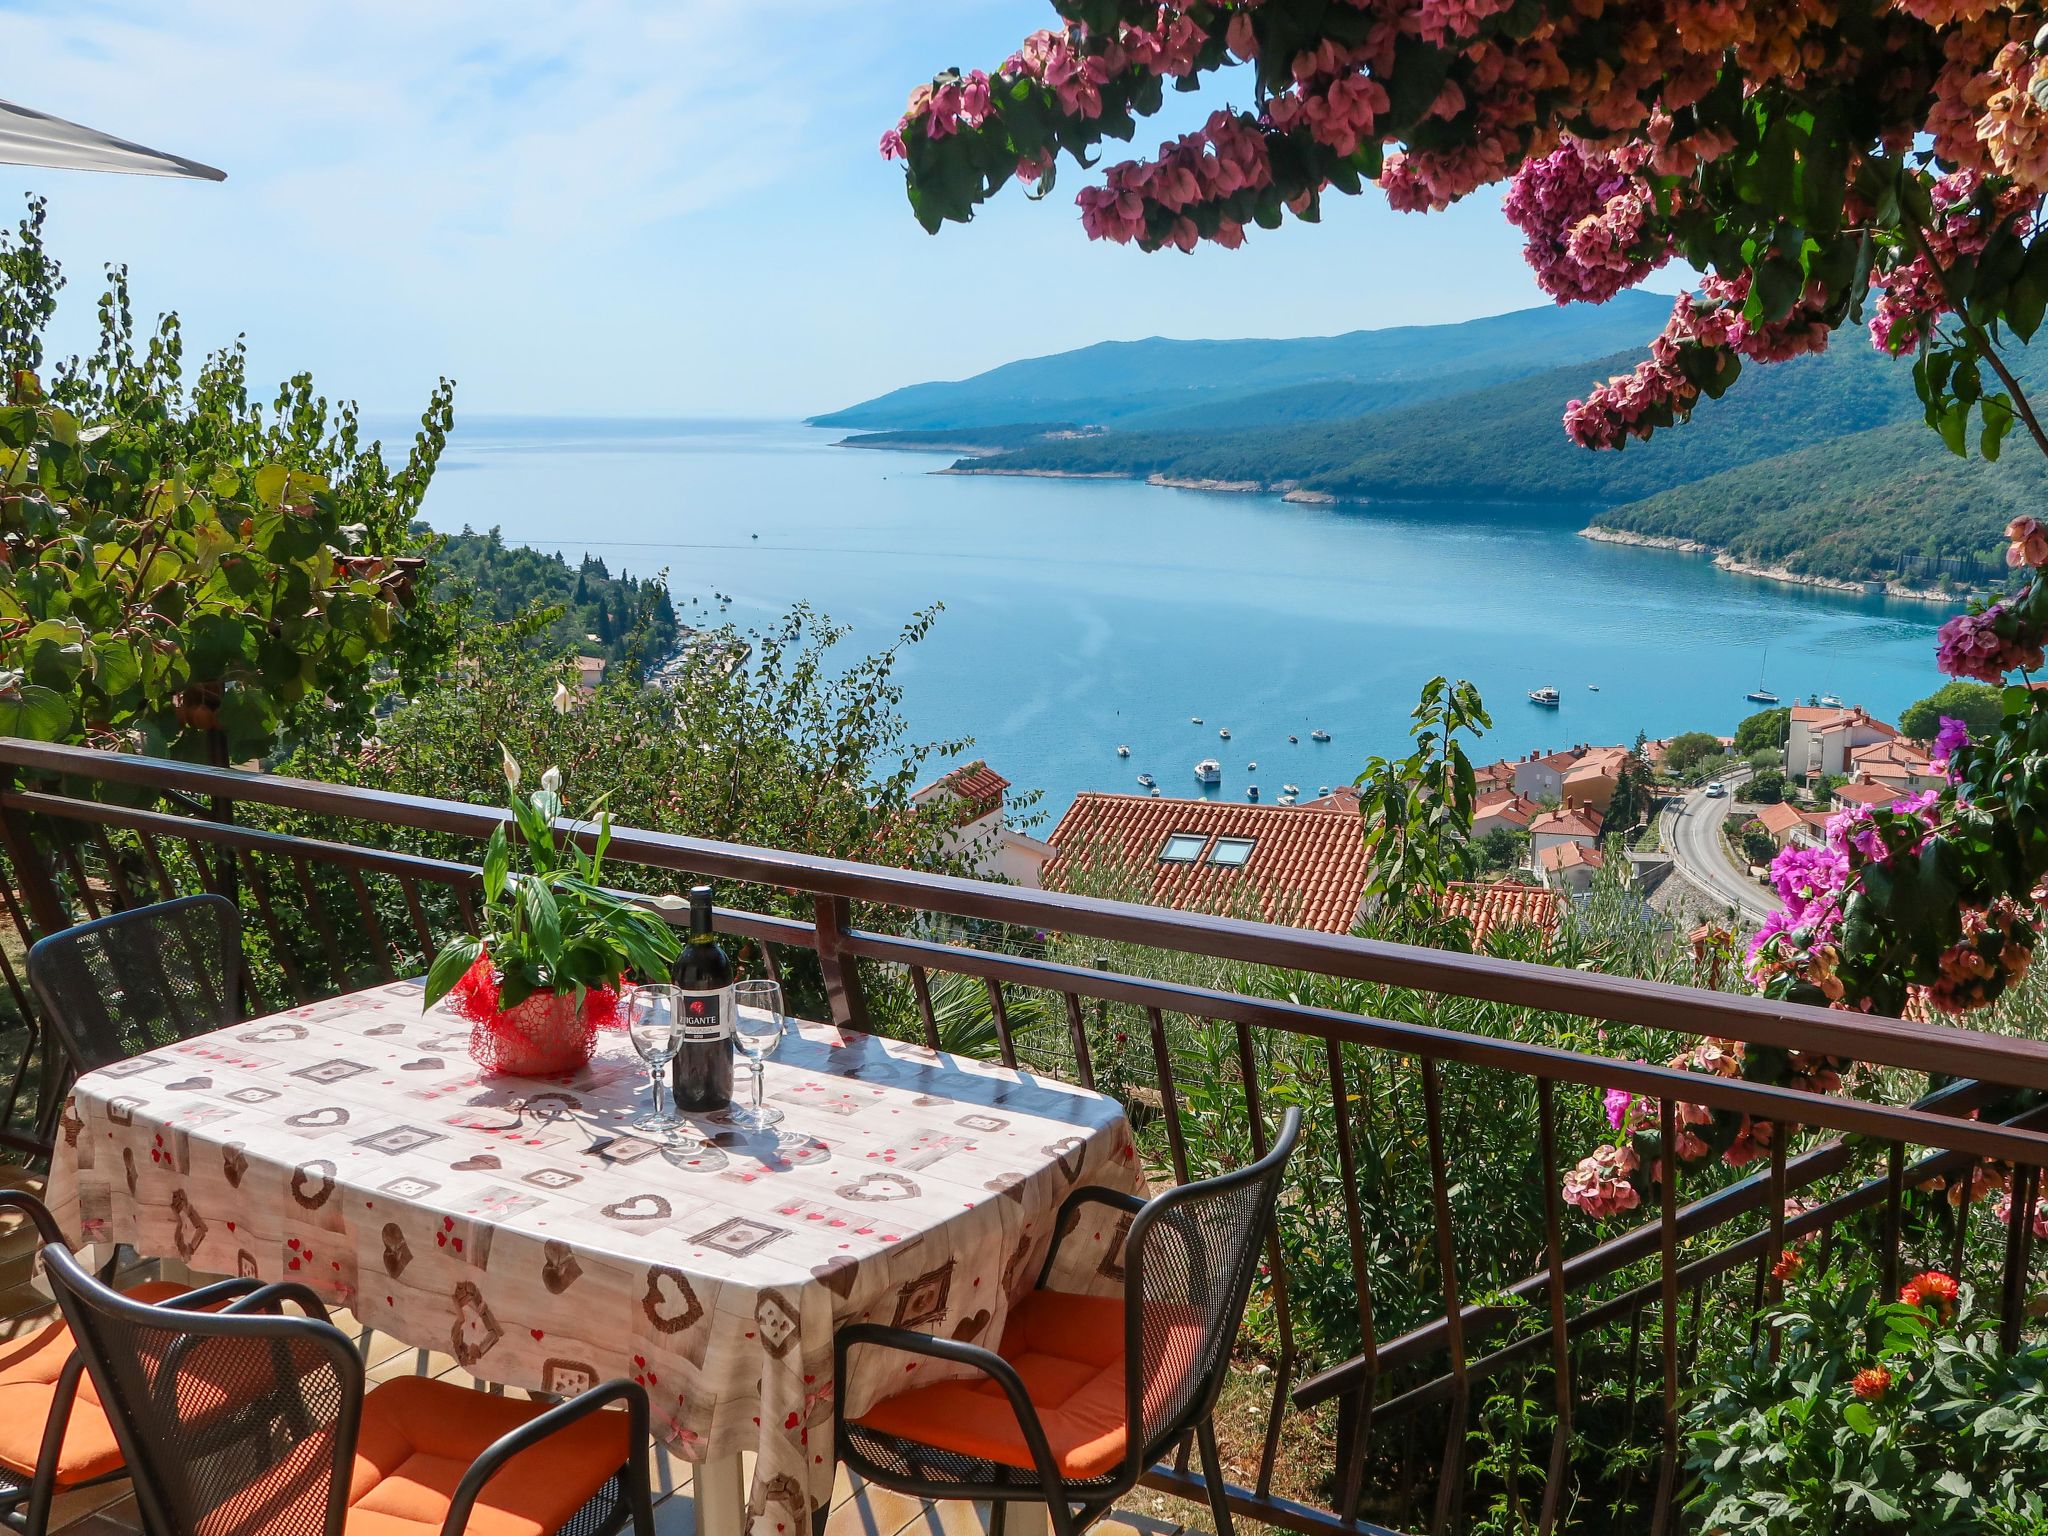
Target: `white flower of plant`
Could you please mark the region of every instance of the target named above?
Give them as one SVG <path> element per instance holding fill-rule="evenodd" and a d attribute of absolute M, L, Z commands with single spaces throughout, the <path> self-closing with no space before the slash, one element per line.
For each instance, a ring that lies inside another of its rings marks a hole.
<path fill-rule="evenodd" d="M 573 694 L 565 683 L 558 681 L 551 699 L 553 708 L 559 713 L 565 715 L 573 709 L 575 701 Z"/>
<path fill-rule="evenodd" d="M 507 748 L 501 743 L 502 770 L 509 788 L 516 791 L 519 785 L 521 776 L 519 766 Z"/>
<path fill-rule="evenodd" d="M 562 781 L 562 776 L 558 767 L 551 767 L 543 773 L 541 780 L 541 787 L 546 791 L 559 793 Z"/>

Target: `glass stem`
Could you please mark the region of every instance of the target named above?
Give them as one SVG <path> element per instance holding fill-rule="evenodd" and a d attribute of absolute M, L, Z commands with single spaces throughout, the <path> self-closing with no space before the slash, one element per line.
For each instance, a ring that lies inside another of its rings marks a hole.
<path fill-rule="evenodd" d="M 659 1068 L 650 1066 L 650 1083 L 652 1099 L 652 1117 L 659 1120 L 664 1112 L 662 1074 Z"/>
<path fill-rule="evenodd" d="M 757 1120 L 761 1114 L 763 1107 L 765 1061 L 757 1056 L 753 1062 L 753 1100 L 752 1107 Z"/>

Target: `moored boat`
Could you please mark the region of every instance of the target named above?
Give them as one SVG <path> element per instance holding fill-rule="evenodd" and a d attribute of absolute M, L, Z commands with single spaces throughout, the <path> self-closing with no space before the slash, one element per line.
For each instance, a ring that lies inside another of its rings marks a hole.
<path fill-rule="evenodd" d="M 1560 706 L 1561 698 L 1559 690 L 1552 685 L 1530 690 L 1528 696 L 1531 702 L 1543 707 L 1554 708 Z"/>
<path fill-rule="evenodd" d="M 1137 782 L 1142 786 L 1149 789 L 1155 787 L 1156 779 L 1148 773 L 1140 773 L 1137 777 Z"/>
<path fill-rule="evenodd" d="M 1318 728 L 1310 732 L 1311 740 L 1321 743 L 1328 743 L 1332 739 L 1330 733 Z"/>
<path fill-rule="evenodd" d="M 1194 774 L 1198 781 L 1206 786 L 1220 785 L 1222 778 L 1222 771 L 1219 763 L 1214 758 L 1205 758 L 1197 763 L 1194 768 Z"/>

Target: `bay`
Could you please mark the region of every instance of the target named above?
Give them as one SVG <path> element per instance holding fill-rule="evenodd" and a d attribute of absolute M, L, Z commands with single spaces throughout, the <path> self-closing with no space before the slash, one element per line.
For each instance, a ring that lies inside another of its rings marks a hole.
<path fill-rule="evenodd" d="M 1761 672 L 1786 700 L 1830 692 L 1888 718 L 1941 683 L 1931 660 L 1944 605 L 1816 591 L 1717 571 L 1706 559 L 1581 540 L 1587 509 L 1436 505 L 1314 508 L 1267 497 L 1171 491 L 1135 483 L 941 475 L 946 457 L 834 447 L 843 434 L 784 423 L 478 417 L 459 424 L 424 510 L 437 530 L 500 528 L 505 539 L 643 575 L 666 570 L 679 603 L 723 593 L 738 624 L 764 624 L 800 600 L 855 626 L 849 645 L 884 647 L 917 607 L 944 602 L 936 630 L 906 655 L 904 712 L 918 737 L 974 736 L 979 754 L 1056 816 L 1080 789 L 1132 790 L 1148 770 L 1167 794 L 1197 794 L 1193 763 L 1217 756 L 1227 799 L 1350 781 L 1370 753 L 1400 751 L 1419 685 L 1436 674 L 1471 678 L 1496 720 L 1479 758 L 1697 729 L 1732 731 Z M 1529 704 L 1528 691 L 1551 684 L 1564 696 L 1556 711 Z"/>

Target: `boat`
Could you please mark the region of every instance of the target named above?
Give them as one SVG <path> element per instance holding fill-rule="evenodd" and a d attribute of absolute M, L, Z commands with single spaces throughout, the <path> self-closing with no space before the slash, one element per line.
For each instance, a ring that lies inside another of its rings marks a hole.
<path fill-rule="evenodd" d="M 1839 709 L 1845 707 L 1843 700 L 1838 696 L 1831 693 L 1825 693 L 1818 696 L 1818 704 L 1823 707 Z"/>
<path fill-rule="evenodd" d="M 1220 785 L 1222 778 L 1222 771 L 1219 763 L 1214 758 L 1206 758 L 1195 764 L 1194 773 L 1197 780 L 1206 786 Z"/>
<path fill-rule="evenodd" d="M 1768 646 L 1763 651 L 1763 661 L 1760 665 L 1759 681 L 1756 687 L 1745 695 L 1747 700 L 1767 705 L 1777 705 L 1781 697 L 1765 688 L 1765 676 L 1768 658 Z"/>
<path fill-rule="evenodd" d="M 1284 793 L 1277 798 L 1275 804 L 1283 806 L 1291 806 L 1297 803 L 1297 795 Z"/>
<path fill-rule="evenodd" d="M 1156 779 L 1148 773 L 1142 773 L 1137 776 L 1137 782 L 1142 786 L 1146 788 L 1153 788 L 1156 784 Z"/>
<path fill-rule="evenodd" d="M 1320 743 L 1328 743 L 1332 739 L 1330 733 L 1319 728 L 1310 732 L 1311 740 Z"/>
<path fill-rule="evenodd" d="M 1298 744 L 1299 739 L 1297 735 L 1294 734 L 1290 734 L 1287 739 L 1290 744 Z"/>
<path fill-rule="evenodd" d="M 1297 796 L 1300 792 L 1299 786 L 1289 783 L 1282 786 L 1283 794 L 1287 796 Z"/>
<path fill-rule="evenodd" d="M 1248 801 L 1257 801 L 1259 797 L 1259 790 L 1257 785 L 1250 785 L 1247 790 L 1247 797 Z"/>
<path fill-rule="evenodd" d="M 1543 707 L 1554 708 L 1560 706 L 1561 698 L 1559 690 L 1551 685 L 1530 690 L 1528 696 L 1531 702 Z"/>
<path fill-rule="evenodd" d="M 1228 728 L 1219 728 L 1219 739 L 1227 740 L 1231 739 L 1231 733 Z"/>
<path fill-rule="evenodd" d="M 1258 765 L 1255 760 L 1247 763 L 1247 772 L 1253 772 L 1257 771 Z"/>
<path fill-rule="evenodd" d="M 1157 788 L 1153 788 L 1150 792 L 1150 798 L 1162 798 L 1162 791 Z"/>
<path fill-rule="evenodd" d="M 1329 785 L 1319 786 L 1318 793 L 1318 798 L 1328 797 L 1331 792 Z"/>
<path fill-rule="evenodd" d="M 1587 686 L 1590 691 L 1600 691 L 1599 685 L 1595 683 L 1589 683 Z"/>
<path fill-rule="evenodd" d="M 1130 750 L 1127 745 L 1119 745 L 1117 749 L 1117 755 L 1121 758 L 1128 758 L 1130 755 Z"/>
<path fill-rule="evenodd" d="M 1198 716 L 1191 716 L 1191 723 L 1198 725 L 1204 724 L 1203 718 L 1197 715 Z"/>

